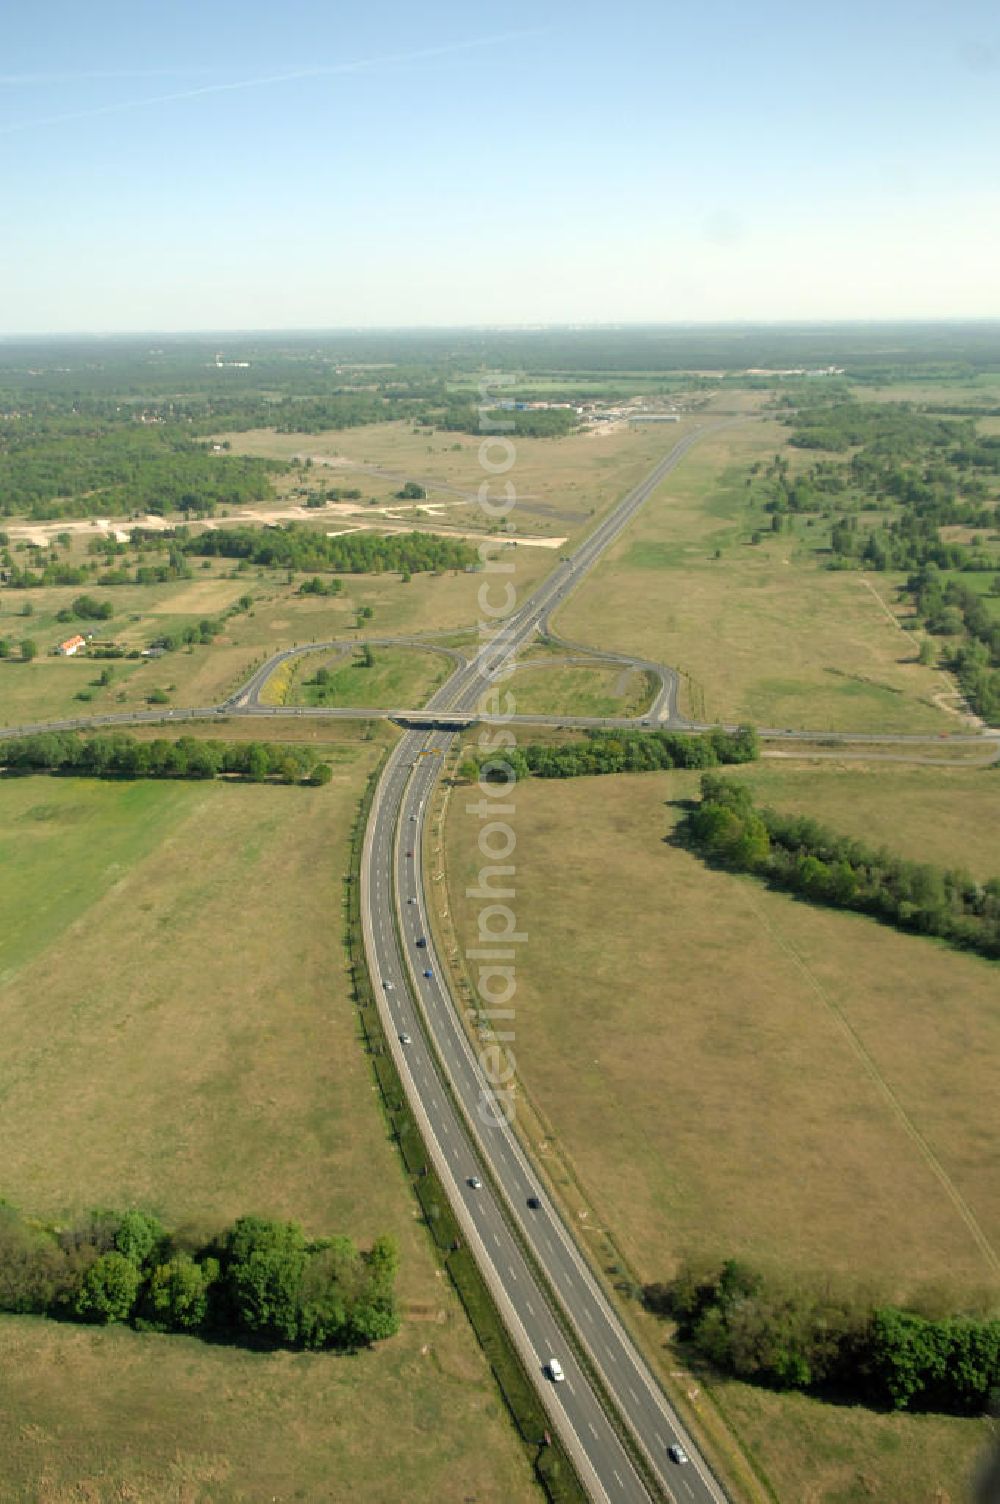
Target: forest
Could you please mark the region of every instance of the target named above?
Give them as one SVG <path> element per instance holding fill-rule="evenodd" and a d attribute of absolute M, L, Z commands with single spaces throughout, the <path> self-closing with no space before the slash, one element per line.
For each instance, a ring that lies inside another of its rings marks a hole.
<path fill-rule="evenodd" d="M 80 419 L 64 419 L 31 425 L 0 418 L 0 515 L 25 517 L 35 520 L 101 515 L 164 514 L 181 510 L 195 516 L 211 515 L 217 508 L 241 505 L 272 496 L 271 476 L 286 467 L 276 461 L 214 453 L 176 428 L 88 422 Z"/>
<path fill-rule="evenodd" d="M 829 1281 L 768 1277 L 741 1261 L 731 1259 L 714 1268 L 685 1263 L 672 1281 L 645 1287 L 646 1307 L 677 1322 L 679 1336 L 717 1369 L 746 1381 L 898 1410 L 932 1410 L 962 1414 L 985 1414 L 1000 1380 L 1000 1320 L 972 1315 L 944 1315 L 879 1303 L 852 1289 L 839 1290 Z"/>
<path fill-rule="evenodd" d="M 680 839 L 707 859 L 737 871 L 750 873 L 809 902 L 865 914 L 905 931 L 935 937 L 993 959 L 1000 958 L 1000 876 L 981 883 L 967 873 L 909 861 L 890 852 L 838 834 L 807 816 L 789 815 L 755 806 L 749 788 L 733 779 L 706 772 L 701 779 L 701 801 L 687 813 L 677 832 Z"/>
<path fill-rule="evenodd" d="M 392 1238 L 378 1237 L 369 1250 L 360 1251 L 347 1236 L 308 1239 L 300 1226 L 246 1215 L 205 1244 L 169 1232 L 150 1212 L 95 1210 L 65 1227 L 34 1221 L 0 1200 L 0 1311 L 100 1324 L 129 1323 L 140 1331 L 182 1332 L 250 1346 L 356 1350 L 395 1334 L 400 1322 L 393 1289 L 399 1258 Z"/>
<path fill-rule="evenodd" d="M 532 410 L 505 408 L 489 412 L 489 418 L 497 425 L 502 424 L 504 428 L 492 430 L 524 437 L 560 437 L 572 432 L 579 426 L 579 420 L 573 409 L 559 408 L 547 408 Z M 483 416 L 479 405 L 467 400 L 451 400 L 442 408 L 431 407 L 419 421 L 423 426 L 478 435 L 484 431 Z"/>
<path fill-rule="evenodd" d="M 299 523 L 289 523 L 277 528 L 226 527 L 182 538 L 179 545 L 185 553 L 208 557 L 230 557 L 266 567 L 280 567 L 312 574 L 319 570 L 340 573 L 435 572 L 473 568 L 478 565 L 478 553 L 464 540 L 419 532 L 385 535 L 366 532 L 349 533 L 332 537 Z"/>

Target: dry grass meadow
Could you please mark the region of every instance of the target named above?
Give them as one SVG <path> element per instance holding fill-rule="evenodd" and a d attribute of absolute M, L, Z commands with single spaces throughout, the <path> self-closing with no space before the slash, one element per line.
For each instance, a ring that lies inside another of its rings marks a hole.
<path fill-rule="evenodd" d="M 622 427 L 601 437 L 584 432 L 558 439 L 515 437 L 515 463 L 508 473 L 491 478 L 480 460 L 481 436 L 429 431 L 402 421 L 307 435 L 258 430 L 228 436 L 235 452 L 288 460 L 298 456 L 311 456 L 314 465 L 298 480 L 311 486 L 356 487 L 379 504 L 391 506 L 394 515 L 458 527 L 481 526 L 484 518 L 476 500 L 483 481 L 490 477 L 490 496 L 502 496 L 505 481 L 512 480 L 518 499 L 510 517 L 515 531 L 556 536 L 571 535 L 618 499 L 641 478 L 690 425 L 686 419 L 666 433 Z M 395 494 L 404 478 L 426 486 L 427 505 L 395 504 Z M 504 457 L 498 447 L 487 457 L 495 464 Z"/>
<path fill-rule="evenodd" d="M 160 633 L 194 624 L 246 593 L 255 597 L 252 611 L 229 618 L 222 633 L 209 645 L 194 645 L 153 660 L 101 660 L 47 657 L 48 648 L 75 628 L 56 623 L 56 613 L 80 593 L 79 587 L 53 587 L 31 591 L 34 616 L 20 619 L 23 592 L 6 592 L 0 600 L 0 635 L 17 640 L 26 635 L 38 641 L 40 652 L 34 663 L 0 659 L 0 726 L 144 708 L 150 693 L 158 688 L 169 693 L 168 705 L 179 708 L 213 704 L 237 688 L 263 659 L 285 646 L 361 635 L 460 630 L 475 624 L 480 614 L 476 596 L 483 576 L 461 572 L 437 576 L 416 574 L 404 585 L 398 575 L 350 576 L 340 597 L 299 596 L 283 571 L 250 571 L 233 577 L 206 573 L 206 578 L 147 587 L 117 587 L 103 592 L 115 607 L 115 617 L 100 629 L 129 648 L 141 648 Z M 524 550 L 518 557 L 518 588 L 529 590 L 553 561 L 548 550 Z M 102 688 L 95 683 L 105 666 L 112 670 L 112 684 Z M 356 628 L 358 607 L 371 607 L 373 617 Z"/>
<path fill-rule="evenodd" d="M 361 1357 L 249 1353 L 183 1339 L 84 1329 L 38 1320 L 5 1318 L 0 1324 L 0 1499 L 184 1501 L 300 1499 L 529 1499 L 535 1490 L 470 1327 L 436 1263 L 390 1142 L 356 1028 L 344 970 L 342 880 L 357 799 L 379 746 L 362 742 L 335 748 L 333 781 L 323 789 L 143 783 L 124 784 L 38 777 L 0 781 L 0 1023 L 5 1043 L 0 1071 L 4 1129 L 3 1195 L 27 1209 L 57 1219 L 94 1205 L 146 1204 L 170 1223 L 210 1231 L 242 1212 L 297 1218 L 314 1234 L 345 1231 L 363 1241 L 388 1230 L 401 1245 L 400 1295 L 407 1315 L 400 1337 Z"/>
<path fill-rule="evenodd" d="M 625 534 L 555 617 L 554 627 L 570 639 L 639 655 L 676 666 L 686 677 L 684 707 L 698 719 L 751 720 L 761 725 L 895 731 L 948 730 L 957 724 L 933 703 L 934 695 L 951 687 L 941 674 L 915 662 L 917 645 L 894 618 L 892 579 L 824 571 L 804 544 L 809 533 L 768 535 L 755 547 L 743 537 L 743 473 L 746 465 L 771 455 L 784 444 L 788 431 L 776 423 L 763 421 L 722 430 L 701 442 L 666 481 Z"/>
<path fill-rule="evenodd" d="M 644 673 L 618 667 L 546 664 L 544 658 L 535 658 L 523 664 L 500 685 L 501 693 L 509 694 L 518 714 L 555 714 L 616 717 L 642 714 L 650 705 L 654 691 Z M 496 691 L 491 690 L 480 702 L 485 709 Z"/>
<path fill-rule="evenodd" d="M 529 938 L 519 955 L 514 1048 L 524 1089 L 581 1188 L 587 1227 L 608 1228 L 640 1281 L 667 1278 L 683 1254 L 738 1255 L 767 1267 L 833 1274 L 901 1297 L 922 1287 L 970 1301 L 1000 1287 L 1000 1193 L 994 1145 L 1000 1038 L 996 966 L 854 916 L 809 907 L 746 879 L 710 869 L 665 839 L 697 785 L 695 774 L 666 773 L 524 783 L 515 795 L 517 920 Z M 886 1420 L 857 1410 L 846 1427 L 826 1408 L 762 1396 L 757 1409 L 772 1418 L 756 1432 L 777 1497 L 786 1501 L 951 1498 L 957 1458 L 964 1466 L 983 1439 L 980 1425 L 936 1418 Z M 987 773 L 919 768 L 889 779 L 859 767 L 802 771 L 782 766 L 743 769 L 764 797 L 933 860 L 961 861 L 983 875 L 992 867 L 990 812 L 1000 799 Z M 478 820 L 467 814 L 461 785 L 450 797 L 446 824 L 448 903 L 460 943 L 469 944 L 476 913 L 464 895 L 479 869 Z M 920 1493 L 911 1494 L 903 1479 L 916 1477 L 907 1438 L 927 1464 Z M 870 1495 L 842 1480 L 868 1468 L 878 1477 Z M 935 842 L 922 849 L 921 830 L 938 815 Z"/>

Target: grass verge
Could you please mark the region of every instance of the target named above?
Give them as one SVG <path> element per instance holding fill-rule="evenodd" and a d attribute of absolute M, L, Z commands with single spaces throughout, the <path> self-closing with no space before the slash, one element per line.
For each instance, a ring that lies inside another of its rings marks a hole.
<path fill-rule="evenodd" d="M 492 1370 L 514 1426 L 529 1455 L 538 1481 L 553 1504 L 586 1504 L 586 1496 L 565 1451 L 556 1437 L 546 1445 L 548 1418 L 506 1332 L 471 1253 L 459 1243 L 458 1229 L 441 1183 L 427 1163 L 426 1152 L 385 1039 L 365 959 L 361 928 L 360 897 L 361 855 L 367 818 L 380 772 L 372 771 L 357 814 L 352 840 L 350 868 L 347 885 L 347 920 L 345 937 L 354 999 L 386 1116 L 427 1227 Z"/>

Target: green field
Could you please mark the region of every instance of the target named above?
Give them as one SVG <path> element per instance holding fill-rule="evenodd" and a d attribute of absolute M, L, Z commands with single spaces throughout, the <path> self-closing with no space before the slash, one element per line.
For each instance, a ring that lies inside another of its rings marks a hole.
<path fill-rule="evenodd" d="M 4 1122 L 3 1195 L 31 1212 L 59 1219 L 95 1205 L 144 1204 L 173 1226 L 210 1233 L 243 1212 L 299 1219 L 311 1234 L 347 1231 L 363 1244 L 382 1231 L 394 1234 L 403 1250 L 399 1286 L 405 1324 L 399 1337 L 358 1358 L 252 1353 L 181 1339 L 79 1329 L 37 1319 L 0 1319 L 0 1498 L 196 1500 L 302 1498 L 526 1499 L 534 1494 L 526 1464 L 461 1308 L 439 1271 L 387 1133 L 357 1031 L 344 968 L 342 882 L 354 810 L 378 743 L 337 746 L 332 783 L 318 790 L 224 784 L 135 784 L 41 777 L 0 780 L 0 1021 L 5 1041 L 0 1077 Z M 453 1461 L 474 1431 L 477 1446 L 457 1475 Z"/>
<path fill-rule="evenodd" d="M 898 1297 L 933 1287 L 958 1304 L 1000 1292 L 1000 1184 L 991 1147 L 998 1031 L 996 966 L 851 915 L 816 909 L 704 864 L 666 839 L 698 782 L 693 774 L 665 773 L 520 784 L 515 795 L 517 921 L 529 938 L 519 953 L 514 1044 L 530 1130 L 538 1108 L 545 1163 L 580 1226 L 608 1229 L 639 1281 L 668 1278 L 683 1255 L 739 1256 L 766 1267 L 856 1280 Z M 818 771 L 816 801 L 809 797 L 811 773 L 780 766 L 741 769 L 773 803 L 813 809 L 820 817 L 918 854 L 921 827 L 939 813 L 936 842 L 924 855 L 989 870 L 995 774 L 919 768 L 895 779 L 860 769 Z M 876 1497 L 904 1498 L 906 1427 L 928 1440 L 927 1499 L 953 1482 L 954 1437 L 967 1457 L 982 1441 L 977 1423 L 903 1417 L 892 1425 L 903 1442 L 881 1446 L 862 1411 L 854 1411 L 851 1432 L 859 1467 L 879 1455 Z M 441 898 L 460 949 L 471 943 L 477 910 L 465 895 L 479 869 L 478 827 L 459 789 L 449 803 L 446 832 L 448 893 Z M 796 1484 L 781 1483 L 780 1500 L 861 1498 L 838 1492 L 789 1409 L 780 1411 Z M 591 1235 L 598 1258 L 608 1258 L 602 1235 Z M 881 818 L 869 819 L 881 778 Z"/>
<path fill-rule="evenodd" d="M 316 707 L 355 706 L 392 709 L 421 707 L 455 666 L 441 654 L 402 647 L 373 644 L 372 651 L 373 663 L 366 667 L 358 649 L 309 654 L 292 661 L 286 674 L 284 664 L 269 681 L 261 695 L 265 703 Z M 323 684 L 314 682 L 318 670 L 325 670 L 329 676 Z"/>

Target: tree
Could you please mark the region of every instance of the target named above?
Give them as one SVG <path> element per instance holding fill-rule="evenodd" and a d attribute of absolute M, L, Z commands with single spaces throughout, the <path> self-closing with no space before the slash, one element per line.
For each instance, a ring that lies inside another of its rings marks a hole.
<path fill-rule="evenodd" d="M 11 645 L 8 639 L 0 638 L 0 659 L 8 659 L 11 654 Z"/>
<path fill-rule="evenodd" d="M 68 1279 L 67 1257 L 53 1238 L 26 1223 L 14 1207 L 0 1201 L 0 1310 L 23 1314 L 42 1313 L 54 1306 L 65 1291 Z"/>
<path fill-rule="evenodd" d="M 247 775 L 253 782 L 264 782 L 270 774 L 270 757 L 266 746 L 258 742 L 252 742 L 247 749 L 247 760 L 246 765 Z"/>
<path fill-rule="evenodd" d="M 219 1277 L 219 1262 L 210 1258 L 199 1264 L 189 1254 L 181 1252 L 155 1269 L 150 1281 L 149 1302 L 155 1320 L 172 1329 L 190 1331 L 199 1328 L 205 1321 L 208 1309 L 210 1290 Z"/>
<path fill-rule="evenodd" d="M 240 1327 L 274 1340 L 295 1341 L 299 1335 L 299 1294 L 306 1262 L 306 1241 L 301 1227 L 292 1222 L 282 1223 L 251 1217 L 238 1219 L 229 1235 L 226 1248 L 226 1288 L 235 1318 Z"/>
<path fill-rule="evenodd" d="M 36 642 L 31 639 L 23 639 L 20 644 L 20 654 L 23 661 L 30 662 L 36 658 L 38 651 L 38 647 Z"/>
<path fill-rule="evenodd" d="M 116 1250 L 140 1269 L 150 1260 L 151 1256 L 165 1238 L 165 1230 L 157 1219 L 149 1214 L 134 1209 L 126 1212 L 122 1215 L 114 1240 Z"/>
<path fill-rule="evenodd" d="M 137 1300 L 140 1283 L 140 1272 L 134 1262 L 117 1251 L 110 1251 L 99 1256 L 85 1272 L 74 1305 L 75 1313 L 85 1319 L 105 1323 L 124 1321 L 129 1317 Z"/>

